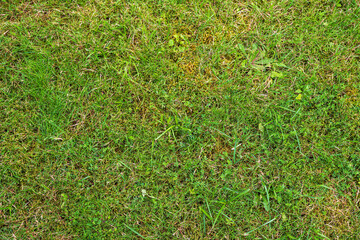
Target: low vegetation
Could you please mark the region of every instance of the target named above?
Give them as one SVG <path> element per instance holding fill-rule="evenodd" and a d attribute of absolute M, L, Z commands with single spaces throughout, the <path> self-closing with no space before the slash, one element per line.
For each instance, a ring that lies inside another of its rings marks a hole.
<path fill-rule="evenodd" d="M 64 1 L 54 0 L 1 0 L 0 5 L 0 239 L 314 239 L 360 239 L 360 126 L 360 70 L 360 5 L 356 0 L 198 1 L 174 0 L 131 1 L 119 0 Z"/>

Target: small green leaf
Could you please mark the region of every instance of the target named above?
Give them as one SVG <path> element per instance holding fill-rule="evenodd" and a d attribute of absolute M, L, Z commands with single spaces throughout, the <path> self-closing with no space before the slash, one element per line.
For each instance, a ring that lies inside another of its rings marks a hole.
<path fill-rule="evenodd" d="M 302 94 L 299 94 L 296 98 L 296 100 L 301 100 L 302 98 Z"/>
<path fill-rule="evenodd" d="M 245 60 L 244 59 L 241 63 L 241 67 L 246 67 L 246 65 L 247 61 Z"/>
<path fill-rule="evenodd" d="M 262 71 L 266 68 L 264 66 L 260 65 L 254 65 L 256 64 L 252 65 L 253 67 L 254 68 L 260 71 Z"/>
<path fill-rule="evenodd" d="M 270 211 L 270 205 L 268 201 L 264 198 L 263 201 L 264 208 L 267 212 Z"/>
<path fill-rule="evenodd" d="M 179 52 L 184 52 L 185 51 L 185 47 L 179 47 L 178 51 L 179 49 Z"/>
<path fill-rule="evenodd" d="M 261 60 L 260 60 L 256 62 L 256 64 L 265 65 L 275 62 L 273 61 L 275 60 L 266 58 Z"/>
<path fill-rule="evenodd" d="M 253 51 L 255 51 L 259 48 L 258 47 L 255 43 L 251 45 L 253 46 L 252 47 Z"/>
<path fill-rule="evenodd" d="M 287 65 L 286 65 L 282 63 L 274 63 L 274 65 L 278 67 L 282 67 L 287 68 Z"/>
<path fill-rule="evenodd" d="M 259 123 L 259 131 L 262 132 L 264 131 L 264 127 L 263 127 L 262 123 Z"/>
<path fill-rule="evenodd" d="M 170 39 L 168 44 L 170 48 L 171 47 L 174 46 L 174 40 L 172 39 Z"/>
<path fill-rule="evenodd" d="M 283 74 L 281 73 L 275 72 L 277 71 L 272 71 L 271 73 L 271 77 L 274 78 L 283 78 Z"/>
<path fill-rule="evenodd" d="M 247 53 L 245 51 L 245 47 L 241 44 L 238 44 L 238 48 L 242 51 L 243 54 Z"/>

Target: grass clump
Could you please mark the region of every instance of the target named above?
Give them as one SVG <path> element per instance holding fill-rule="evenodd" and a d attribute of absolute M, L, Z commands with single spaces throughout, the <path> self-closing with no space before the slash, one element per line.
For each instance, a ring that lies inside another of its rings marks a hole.
<path fill-rule="evenodd" d="M 359 63 L 360 47 L 359 20 L 360 8 L 356 1 L 214 1 L 111 1 L 104 0 L 80 1 L 18 1 L 0 2 L 0 238 L 99 239 L 135 238 L 154 239 L 258 239 L 262 238 L 281 239 L 295 238 L 332 239 L 359 238 L 359 199 L 360 176 L 359 141 Z"/>

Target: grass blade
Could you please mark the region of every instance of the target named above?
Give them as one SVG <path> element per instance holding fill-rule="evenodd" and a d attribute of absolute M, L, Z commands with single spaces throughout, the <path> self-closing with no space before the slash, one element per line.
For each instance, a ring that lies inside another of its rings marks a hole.
<path fill-rule="evenodd" d="M 147 238 L 143 236 L 139 233 L 130 227 L 128 225 L 124 224 L 127 228 L 143 239 L 147 239 Z"/>

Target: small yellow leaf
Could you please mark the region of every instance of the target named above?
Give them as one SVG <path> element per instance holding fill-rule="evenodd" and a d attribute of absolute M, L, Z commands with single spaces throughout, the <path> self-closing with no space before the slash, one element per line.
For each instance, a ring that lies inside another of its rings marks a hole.
<path fill-rule="evenodd" d="M 296 100 L 301 100 L 302 98 L 302 94 L 299 94 L 296 98 Z"/>

